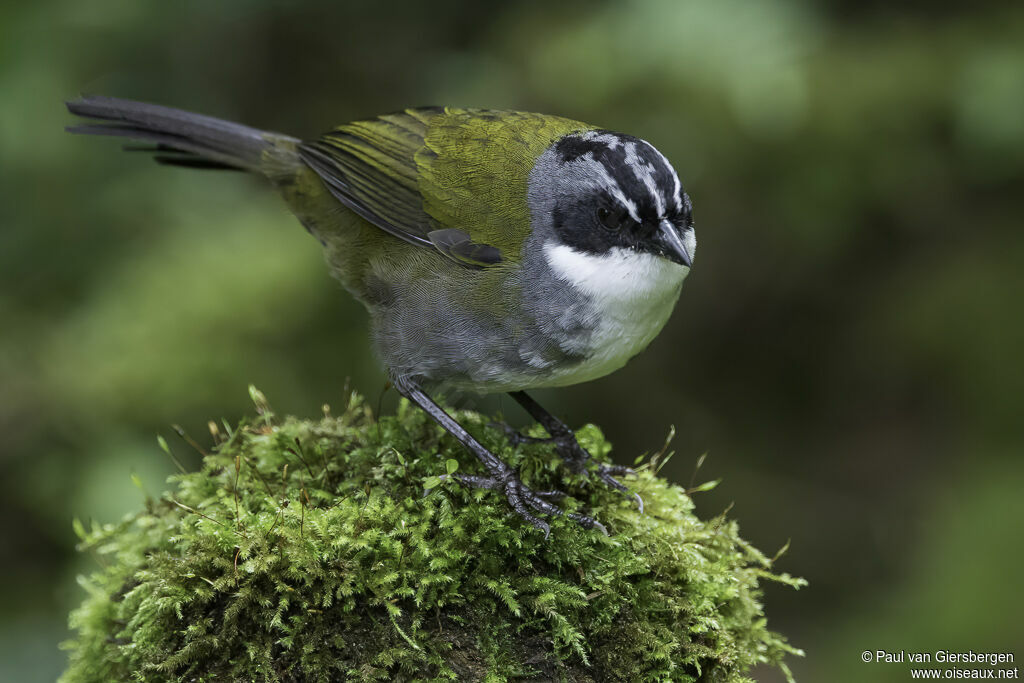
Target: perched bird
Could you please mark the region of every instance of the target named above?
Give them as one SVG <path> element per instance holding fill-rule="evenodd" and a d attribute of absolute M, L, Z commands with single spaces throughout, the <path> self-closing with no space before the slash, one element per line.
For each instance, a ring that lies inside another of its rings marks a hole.
<path fill-rule="evenodd" d="M 66 103 L 70 113 L 98 121 L 68 128 L 69 132 L 124 137 L 145 143 L 159 163 L 198 168 L 242 169 L 267 177 L 302 223 L 323 245 L 331 272 L 370 312 L 373 346 L 398 391 L 429 414 L 479 458 L 488 475 L 454 475 L 465 485 L 500 490 L 518 515 L 548 534 L 549 526 L 536 515 L 563 513 L 552 501 L 560 493 L 531 491 L 511 468 L 482 445 L 428 395 L 428 390 L 450 389 L 482 393 L 508 392 L 548 433 L 568 466 L 579 473 L 591 471 L 612 488 L 628 491 L 615 477 L 630 472 L 625 466 L 588 466 L 589 454 L 578 444 L 572 431 L 525 393 L 529 388 L 565 386 L 598 378 L 618 369 L 650 343 L 668 320 L 696 250 L 691 202 L 667 159 L 646 141 L 560 117 L 530 113 L 444 107 L 412 109 L 342 125 L 309 141 L 175 109 L 116 98 L 90 96 Z M 594 518 L 574 513 L 567 515 L 586 528 L 605 528 Z"/>

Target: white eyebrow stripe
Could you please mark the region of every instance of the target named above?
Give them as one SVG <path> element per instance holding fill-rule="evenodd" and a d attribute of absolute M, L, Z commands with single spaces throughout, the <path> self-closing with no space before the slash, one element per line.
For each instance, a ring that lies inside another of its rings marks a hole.
<path fill-rule="evenodd" d="M 638 223 L 642 222 L 640 218 L 636 204 L 624 194 L 621 188 L 615 180 L 608 172 L 604 165 L 594 159 L 592 152 L 588 152 L 582 158 L 587 160 L 596 170 L 597 176 L 603 183 L 604 187 L 614 199 L 626 208 L 632 219 Z"/>
<path fill-rule="evenodd" d="M 673 168 L 669 166 L 673 175 L 674 185 L 673 196 L 675 205 L 677 212 L 682 212 L 683 208 L 681 196 L 681 182 L 677 174 Z"/>
<path fill-rule="evenodd" d="M 654 151 L 665 164 L 672 176 L 674 185 L 673 190 L 673 199 L 677 211 L 682 213 L 683 205 L 681 195 L 681 182 L 676 171 L 672 165 L 660 151 L 650 143 L 645 140 L 641 141 Z"/>
<path fill-rule="evenodd" d="M 660 219 L 665 217 L 665 210 L 664 199 L 658 189 L 655 182 L 653 165 L 647 163 L 641 159 L 637 153 L 636 144 L 631 142 L 625 148 L 626 152 L 625 161 L 631 168 L 636 176 L 646 187 L 653 199 L 655 204 L 658 218 Z"/>

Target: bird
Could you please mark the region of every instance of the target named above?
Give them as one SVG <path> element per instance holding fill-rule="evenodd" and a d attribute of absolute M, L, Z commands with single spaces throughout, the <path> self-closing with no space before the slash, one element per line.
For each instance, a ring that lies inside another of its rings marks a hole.
<path fill-rule="evenodd" d="M 305 140 L 167 106 L 90 94 L 65 103 L 70 113 L 89 121 L 65 129 L 72 133 L 126 138 L 137 143 L 125 149 L 148 151 L 161 164 L 192 168 L 242 170 L 264 177 L 323 248 L 330 273 L 368 310 L 372 345 L 394 388 L 431 417 L 475 455 L 487 474 L 452 474 L 459 483 L 503 493 L 514 513 L 549 537 L 550 525 L 540 517 L 566 515 L 584 528 L 608 532 L 595 517 L 558 508 L 559 491 L 536 491 L 525 485 L 516 471 L 484 446 L 432 397 L 440 392 L 507 393 L 544 428 L 569 471 L 587 474 L 628 495 L 619 478 L 634 472 L 628 467 L 594 463 L 568 426 L 537 403 L 527 391 L 591 381 L 616 370 L 649 345 L 668 320 L 692 265 L 696 244 L 691 200 L 667 158 L 646 140 L 558 116 L 515 111 L 446 107 L 413 108 L 339 125 L 315 139 Z M 529 440 L 506 425 L 512 441 Z"/>

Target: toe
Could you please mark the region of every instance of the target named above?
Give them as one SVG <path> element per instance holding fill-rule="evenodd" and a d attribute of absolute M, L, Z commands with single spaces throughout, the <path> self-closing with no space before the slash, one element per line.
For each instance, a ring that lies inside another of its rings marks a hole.
<path fill-rule="evenodd" d="M 527 504 L 535 508 L 534 499 L 550 507 L 555 507 L 537 498 L 517 480 L 510 480 L 505 486 L 506 498 L 517 514 L 536 528 L 544 531 L 546 541 L 550 534 L 550 526 L 545 522 L 530 513 Z"/>
<path fill-rule="evenodd" d="M 561 499 L 566 497 L 568 495 L 566 493 L 558 490 L 552 490 L 548 491 L 535 491 L 534 495 L 540 498 L 547 499 Z"/>
<path fill-rule="evenodd" d="M 602 469 L 598 473 L 599 477 L 609 486 L 623 493 L 628 493 L 629 489 L 612 476 L 606 471 Z"/>
<path fill-rule="evenodd" d="M 607 529 L 599 522 L 595 519 L 585 515 L 574 513 L 569 513 L 567 516 L 581 526 L 587 529 L 597 528 L 603 535 L 607 536 L 609 535 Z"/>

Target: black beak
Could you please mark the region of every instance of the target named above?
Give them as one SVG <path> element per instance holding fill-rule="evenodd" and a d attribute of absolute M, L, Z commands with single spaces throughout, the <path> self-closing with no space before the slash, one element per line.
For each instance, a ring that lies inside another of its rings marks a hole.
<path fill-rule="evenodd" d="M 654 240 L 660 251 L 660 255 L 674 262 L 691 268 L 692 262 L 692 256 L 688 251 L 676 227 L 669 220 L 662 220 L 658 227 L 658 231 L 654 236 Z"/>

